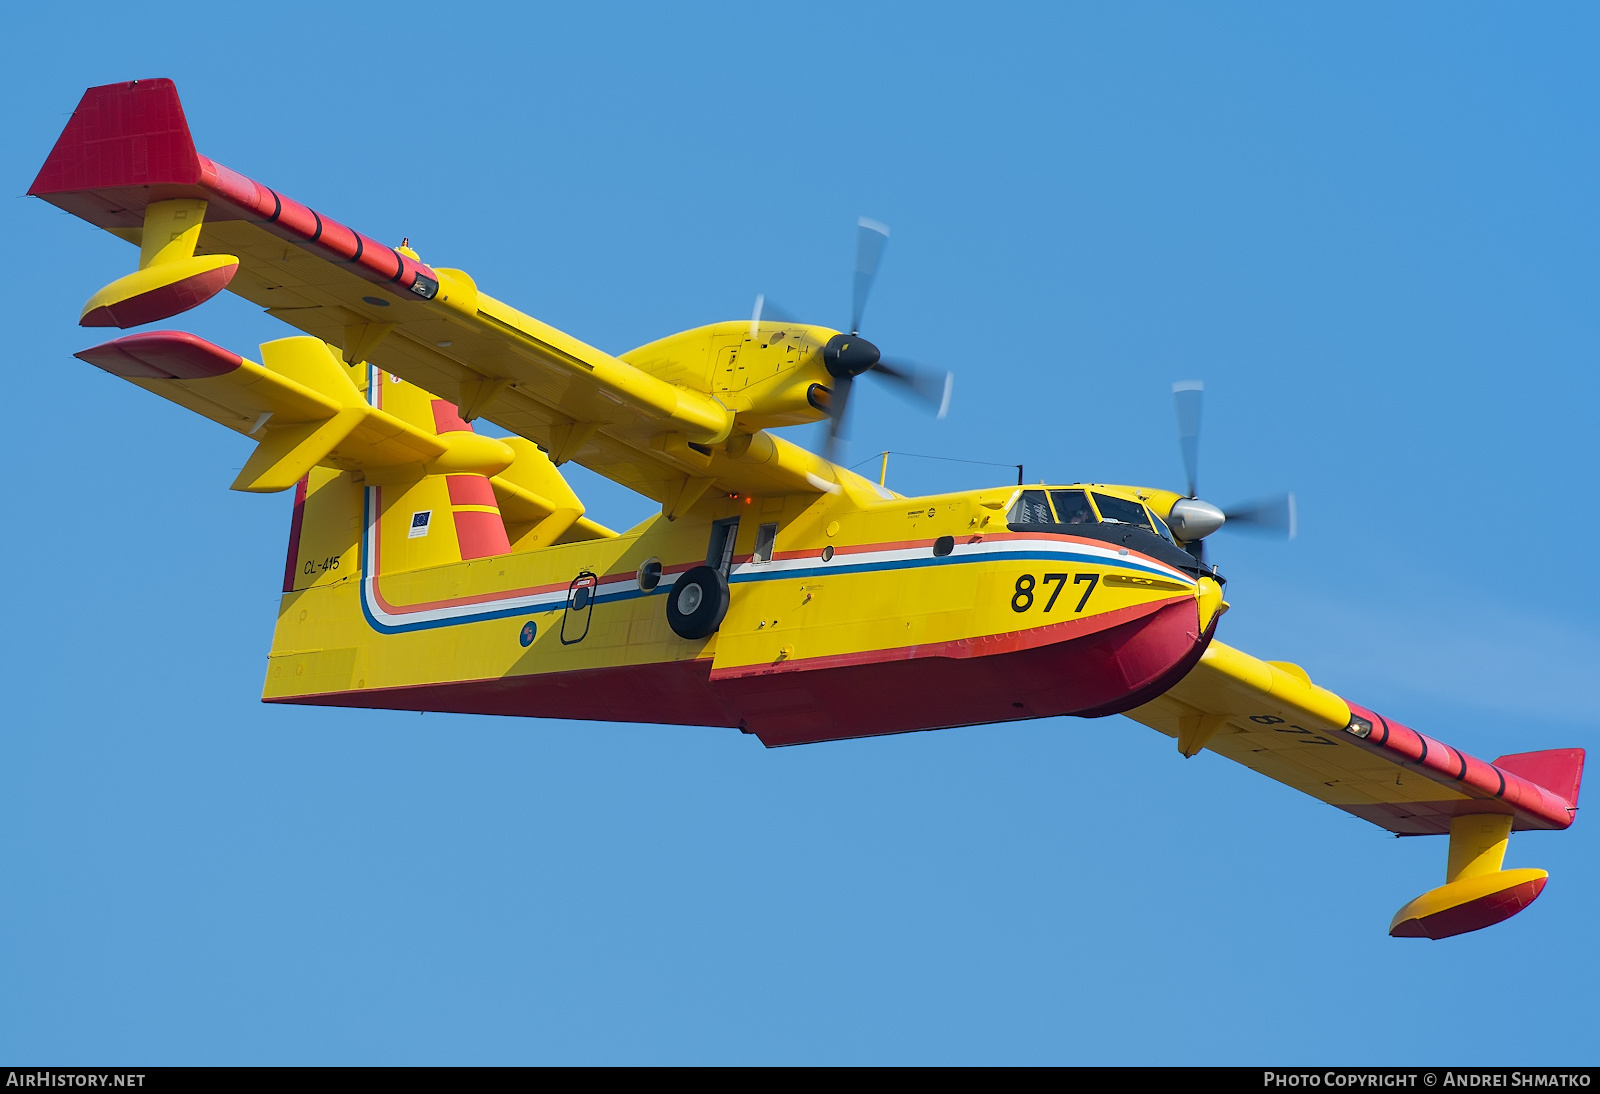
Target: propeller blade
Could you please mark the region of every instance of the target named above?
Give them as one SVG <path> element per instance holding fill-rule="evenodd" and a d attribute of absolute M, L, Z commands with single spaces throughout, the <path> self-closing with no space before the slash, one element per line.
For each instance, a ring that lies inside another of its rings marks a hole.
<path fill-rule="evenodd" d="M 828 430 L 824 450 L 824 457 L 832 462 L 838 462 L 846 439 L 845 426 L 845 417 L 849 402 L 853 378 L 847 375 L 835 379 L 831 389 Z"/>
<path fill-rule="evenodd" d="M 864 309 L 890 230 L 886 225 L 866 217 L 858 219 L 858 234 L 853 286 L 852 315 L 849 333 L 854 334 L 859 333 Z"/>
<path fill-rule="evenodd" d="M 1179 441 L 1186 474 L 1189 498 L 1197 497 L 1197 470 L 1201 409 L 1204 386 L 1202 381 L 1182 381 L 1173 384 L 1172 390 L 1177 417 Z"/>
<path fill-rule="evenodd" d="M 800 325 L 800 320 L 794 315 L 763 294 L 758 294 L 752 314 L 749 335 L 752 341 L 759 337 L 759 327 L 760 323 L 787 325 Z"/>
<path fill-rule="evenodd" d="M 1297 535 L 1297 512 L 1295 495 L 1291 492 L 1274 497 L 1251 502 L 1225 511 L 1227 521 L 1224 527 L 1273 534 L 1280 534 L 1291 540 Z"/>
<path fill-rule="evenodd" d="M 901 394 L 933 411 L 938 419 L 944 419 L 948 413 L 953 385 L 953 373 L 949 371 L 930 369 L 902 359 L 881 359 L 871 370 L 891 382 Z"/>
<path fill-rule="evenodd" d="M 1201 539 L 1189 541 L 1182 544 L 1183 549 L 1189 553 L 1203 568 L 1206 564 L 1205 555 L 1206 555 L 1205 540 Z"/>

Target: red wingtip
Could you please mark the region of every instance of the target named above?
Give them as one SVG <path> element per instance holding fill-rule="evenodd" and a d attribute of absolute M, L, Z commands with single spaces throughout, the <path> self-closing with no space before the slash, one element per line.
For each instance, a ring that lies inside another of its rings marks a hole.
<path fill-rule="evenodd" d="M 37 195 L 131 186 L 167 184 L 192 185 L 200 180 L 200 161 L 173 81 L 157 77 L 88 88 L 28 192 Z"/>
<path fill-rule="evenodd" d="M 1569 807 L 1575 809 L 1578 803 L 1585 753 L 1583 748 L 1564 748 L 1503 756 L 1493 761 L 1494 766 L 1537 784 L 1566 801 Z"/>
<path fill-rule="evenodd" d="M 201 379 L 224 375 L 238 368 L 243 360 L 241 356 L 191 333 L 176 331 L 156 331 L 131 335 L 81 351 L 74 356 L 113 374 L 127 378 L 180 379 Z"/>

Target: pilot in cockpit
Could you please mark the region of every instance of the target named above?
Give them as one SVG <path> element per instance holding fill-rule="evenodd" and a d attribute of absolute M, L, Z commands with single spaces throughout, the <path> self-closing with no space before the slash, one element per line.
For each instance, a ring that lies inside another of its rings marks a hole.
<path fill-rule="evenodd" d="M 1051 492 L 1057 519 L 1057 523 L 1069 525 L 1092 524 L 1097 522 L 1097 517 L 1089 502 L 1085 492 L 1081 490 L 1056 490 Z"/>

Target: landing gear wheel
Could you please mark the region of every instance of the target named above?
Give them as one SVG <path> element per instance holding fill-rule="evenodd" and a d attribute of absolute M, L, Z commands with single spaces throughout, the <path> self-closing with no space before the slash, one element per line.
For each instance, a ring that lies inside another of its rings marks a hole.
<path fill-rule="evenodd" d="M 729 590 L 727 580 L 719 570 L 709 566 L 699 566 L 681 575 L 668 593 L 666 609 L 669 624 L 674 633 L 685 639 L 698 639 L 707 637 L 716 631 L 725 617 L 729 604 Z"/>

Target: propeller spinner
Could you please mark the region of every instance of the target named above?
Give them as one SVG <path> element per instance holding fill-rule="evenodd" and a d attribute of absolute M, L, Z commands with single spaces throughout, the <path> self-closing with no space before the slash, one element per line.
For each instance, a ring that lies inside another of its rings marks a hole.
<path fill-rule="evenodd" d="M 1188 497 L 1173 504 L 1168 522 L 1171 529 L 1187 551 L 1201 563 L 1205 561 L 1204 539 L 1225 526 L 1238 529 L 1282 536 L 1292 540 L 1298 532 L 1295 495 L 1290 492 L 1245 503 L 1225 510 L 1197 497 L 1197 475 L 1201 412 L 1204 386 L 1202 381 L 1179 381 L 1172 388 L 1178 428 L 1179 444 L 1185 468 Z"/>

